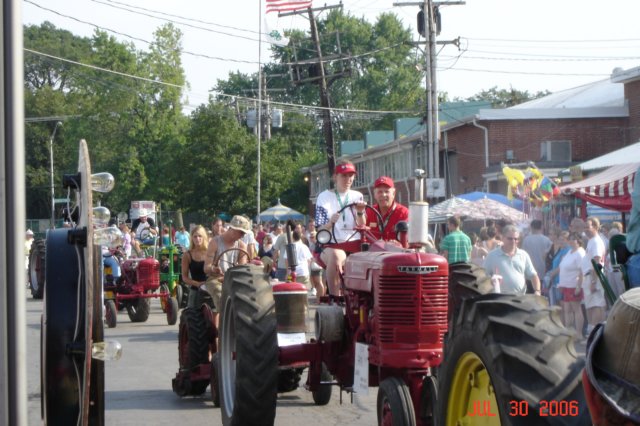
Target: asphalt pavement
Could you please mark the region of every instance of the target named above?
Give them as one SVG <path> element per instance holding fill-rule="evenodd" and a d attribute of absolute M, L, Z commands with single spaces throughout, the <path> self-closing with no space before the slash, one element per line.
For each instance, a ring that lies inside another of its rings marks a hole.
<path fill-rule="evenodd" d="M 166 316 L 162 313 L 158 299 L 152 299 L 151 315 L 146 323 L 131 323 L 125 311 L 119 312 L 117 328 L 105 328 L 105 338 L 119 341 L 123 347 L 123 356 L 119 361 L 106 362 L 105 373 L 105 424 L 110 425 L 221 425 L 220 410 L 211 403 L 209 390 L 201 397 L 180 398 L 172 392 L 171 381 L 178 368 L 178 324 L 171 326 L 167 325 Z M 343 393 L 341 405 L 338 388 L 334 387 L 331 402 L 326 406 L 319 407 L 314 404 L 310 393 L 301 387 L 297 391 L 279 395 L 275 425 L 283 426 L 298 426 L 310 421 L 315 425 L 343 425 L 368 426 L 376 424 L 376 402 L 377 388 L 370 388 L 369 396 L 357 396 L 351 401 L 351 394 Z M 42 301 L 29 298 L 27 302 L 27 341 L 29 425 L 41 425 L 40 410 L 40 357 L 40 317 L 42 310 Z M 584 356 L 584 343 L 578 343 L 576 347 L 577 354 Z M 313 305 L 311 305 L 309 320 L 313 319 Z"/>
<path fill-rule="evenodd" d="M 167 325 L 166 316 L 162 313 L 158 299 L 152 299 L 150 317 L 146 323 L 131 323 L 125 311 L 119 312 L 117 327 L 112 329 L 105 328 L 105 338 L 119 341 L 123 347 L 122 359 L 105 363 L 105 425 L 222 425 L 220 410 L 212 405 L 209 389 L 202 397 L 179 398 L 172 390 L 171 381 L 178 369 L 178 324 L 171 326 Z M 311 393 L 302 388 L 293 392 L 279 395 L 275 424 L 282 426 L 298 426 L 305 423 L 317 425 L 344 425 L 369 426 L 377 423 L 375 409 L 377 389 L 372 387 L 368 396 L 357 397 L 351 402 L 351 394 L 342 393 L 343 401 L 341 405 L 338 388 L 334 387 L 331 401 L 327 406 L 319 407 L 314 404 Z M 41 425 L 40 408 L 40 362 L 39 355 L 40 317 L 42 310 L 42 301 L 29 298 L 27 302 L 28 390 L 29 425 Z"/>

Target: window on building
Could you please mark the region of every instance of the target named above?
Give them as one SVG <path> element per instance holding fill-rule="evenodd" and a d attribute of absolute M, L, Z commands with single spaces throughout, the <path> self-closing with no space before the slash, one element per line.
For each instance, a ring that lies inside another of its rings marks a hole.
<path fill-rule="evenodd" d="M 364 187 L 368 185 L 371 181 L 371 177 L 369 171 L 369 163 L 366 161 L 362 161 L 364 162 L 355 163 L 356 170 L 357 172 L 354 181 L 353 187 Z"/>
<path fill-rule="evenodd" d="M 541 150 L 540 161 L 555 161 L 568 162 L 572 161 L 571 145 L 571 141 L 567 140 L 559 140 L 557 141 L 545 141 L 541 143 Z"/>

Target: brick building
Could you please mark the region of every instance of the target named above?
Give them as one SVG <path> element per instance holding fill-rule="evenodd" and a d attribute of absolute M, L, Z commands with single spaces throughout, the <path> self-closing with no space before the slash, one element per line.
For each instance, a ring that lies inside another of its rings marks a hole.
<path fill-rule="evenodd" d="M 452 120 L 441 126 L 439 148 L 439 175 L 426 184 L 426 196 L 439 198 L 479 190 L 491 192 L 506 193 L 506 182 L 502 176 L 502 166 L 533 161 L 547 176 L 554 176 L 563 169 L 640 141 L 640 67 L 628 70 L 615 70 L 610 78 L 563 91 L 506 109 L 480 109 L 474 114 Z M 353 188 L 360 190 L 371 202 L 373 181 L 380 175 L 389 175 L 397 182 L 399 202 L 406 203 L 413 198 L 412 171 L 417 168 L 426 169 L 427 154 L 424 127 L 418 133 L 398 137 L 386 143 L 342 156 L 356 164 L 358 175 Z M 310 188 L 310 203 L 313 204 L 318 193 L 328 187 L 328 176 L 326 164 L 319 164 L 307 169 Z"/>

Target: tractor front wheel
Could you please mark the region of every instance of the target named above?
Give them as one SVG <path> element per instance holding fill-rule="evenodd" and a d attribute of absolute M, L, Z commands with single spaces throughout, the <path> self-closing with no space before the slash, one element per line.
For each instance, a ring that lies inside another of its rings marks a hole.
<path fill-rule="evenodd" d="M 408 386 L 400 379 L 396 377 L 391 377 L 384 380 L 380 383 L 377 399 L 377 409 L 378 425 L 383 426 L 416 426 L 415 412 Z"/>
<path fill-rule="evenodd" d="M 117 324 L 117 311 L 115 303 L 113 300 L 105 300 L 105 317 L 108 328 L 115 328 Z"/>
<path fill-rule="evenodd" d="M 163 313 L 167 313 L 167 307 L 168 297 L 171 296 L 168 285 L 164 283 L 160 285 L 159 290 L 159 294 L 166 293 L 168 296 L 166 298 L 161 296 L 160 301 L 161 309 Z"/>
<path fill-rule="evenodd" d="M 140 297 L 133 300 L 126 305 L 128 315 L 132 323 L 133 322 L 146 322 L 149 316 L 150 312 L 150 299 L 148 298 Z"/>
<path fill-rule="evenodd" d="M 529 424 L 544 425 L 589 424 L 589 416 L 581 383 L 581 373 L 585 363 L 574 350 L 574 334 L 562 326 L 557 310 L 549 307 L 545 300 L 536 296 L 515 296 L 495 294 L 489 294 L 463 301 L 445 348 L 444 361 L 441 368 L 438 412 L 443 417 L 442 425 L 451 426 L 472 422 L 472 415 L 494 419 L 494 424 L 524 425 Z M 545 401 L 563 401 L 576 406 L 578 417 L 566 417 L 550 416 L 543 405 Z M 513 416 L 513 400 L 517 403 L 515 409 L 520 415 Z"/>
<path fill-rule="evenodd" d="M 178 303 L 178 307 L 182 307 L 183 294 L 183 290 L 181 285 L 177 282 L 176 282 L 174 287 L 175 297 Z"/>
<path fill-rule="evenodd" d="M 219 353 L 220 363 L 218 370 L 220 387 L 220 398 L 223 425 L 272 425 L 275 420 L 278 379 L 278 351 L 276 329 L 275 305 L 268 277 L 261 266 L 253 265 L 240 265 L 229 269 L 225 275 L 221 300 L 220 341 Z"/>
<path fill-rule="evenodd" d="M 312 392 L 312 396 L 315 404 L 319 406 L 327 405 L 330 401 L 332 393 L 332 387 L 331 383 L 334 379 L 323 362 L 322 367 L 320 379 L 321 383 L 318 390 Z M 311 371 L 309 368 L 309 372 Z"/>
<path fill-rule="evenodd" d="M 178 313 L 179 309 L 177 300 L 173 297 L 167 296 L 166 299 L 166 311 L 167 321 L 168 325 L 175 325 L 177 321 L 178 317 Z"/>
<path fill-rule="evenodd" d="M 29 255 L 29 283 L 32 296 L 35 299 L 42 299 L 44 292 L 46 272 L 46 265 L 45 261 L 46 255 L 46 244 L 44 239 L 34 240 L 32 244 Z"/>

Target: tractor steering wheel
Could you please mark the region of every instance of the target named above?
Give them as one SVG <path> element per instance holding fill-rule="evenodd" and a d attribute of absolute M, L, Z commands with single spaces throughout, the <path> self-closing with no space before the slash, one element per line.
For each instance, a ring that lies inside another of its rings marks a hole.
<path fill-rule="evenodd" d="M 144 228 L 140 233 L 140 240 L 145 240 L 151 237 L 152 235 L 149 229 L 150 228 Z"/>
<path fill-rule="evenodd" d="M 250 261 L 249 254 L 246 250 L 238 247 L 232 247 L 225 250 L 215 259 L 213 263 L 216 267 L 221 268 L 221 262 L 228 265 L 227 269 L 231 267 L 239 265 L 239 260 L 242 255 L 246 256 L 247 263 Z M 233 262 L 225 259 L 225 254 L 233 251 L 237 251 L 238 253 L 234 258 Z"/>
<path fill-rule="evenodd" d="M 383 235 L 384 229 L 384 221 L 381 214 L 375 209 L 371 205 L 365 204 L 365 212 L 369 210 L 374 213 L 377 218 L 378 230 L 380 231 L 380 235 Z M 358 233 L 367 233 L 367 236 L 372 240 L 378 240 L 369 232 L 369 228 L 365 226 L 360 226 L 356 225 L 353 232 L 344 242 L 348 242 Z M 342 214 L 346 210 L 359 204 L 360 203 L 350 203 L 341 208 L 337 213 Z M 333 242 L 337 243 L 337 239 L 335 237 L 335 223 L 332 223 L 331 232 L 331 237 Z M 352 216 L 353 214 L 352 210 L 351 212 Z M 355 217 L 354 220 L 355 223 Z"/>

